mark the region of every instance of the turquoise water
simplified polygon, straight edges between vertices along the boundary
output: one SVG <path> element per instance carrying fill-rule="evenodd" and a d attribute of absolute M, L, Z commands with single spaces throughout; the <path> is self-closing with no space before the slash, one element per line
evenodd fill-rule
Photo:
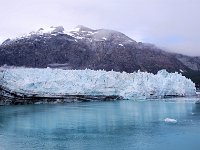
<path fill-rule="evenodd" d="M 42 149 L 52 150 L 56 149 L 61 150 L 65 149 L 80 150 L 153 150 L 200 150 L 200 105 L 196 105 L 192 102 L 138 101 L 130 101 L 98 102 L 80 103 L 45 105 L 8 106 L 0 107 L 0 150 L 44 150 Z M 177 123 L 168 123 L 163 120 L 166 118 L 172 118 L 177 120 Z"/>

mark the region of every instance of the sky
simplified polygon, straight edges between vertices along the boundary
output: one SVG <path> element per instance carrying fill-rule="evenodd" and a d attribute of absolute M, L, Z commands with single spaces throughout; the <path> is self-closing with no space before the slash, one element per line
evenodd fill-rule
<path fill-rule="evenodd" d="M 143 42 L 152 43 L 168 51 L 194 56 L 200 56 L 200 0 L 0 0 L 0 16 L 1 20 L 0 27 L 0 44 L 4 39 L 17 37 L 28 33 L 32 31 L 36 31 L 42 27 L 58 26 L 62 25 L 67 30 L 72 29 L 78 25 L 83 25 L 95 29 L 100 29 L 100 28 L 117 30 L 125 34 L 138 42 Z"/>

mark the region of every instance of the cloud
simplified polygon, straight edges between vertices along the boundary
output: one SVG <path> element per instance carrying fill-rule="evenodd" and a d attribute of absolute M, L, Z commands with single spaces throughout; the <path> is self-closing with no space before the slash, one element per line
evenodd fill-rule
<path fill-rule="evenodd" d="M 200 55 L 199 46 L 200 48 L 200 19 L 200 8 L 199 10 L 200 0 L 130 0 L 117 0 L 119 1 L 111 0 L 72 0 L 74 1 L 66 0 L 11 0 L 0 0 L 0 16 L 3 20 L 0 25 L 0 37 L 15 37 L 31 31 L 36 30 L 41 27 L 63 25 L 66 29 L 70 29 L 80 24 L 93 28 L 107 28 L 117 30 L 122 32 L 134 39 L 145 42 L 152 43 L 170 50 L 172 51 L 190 55 Z"/>

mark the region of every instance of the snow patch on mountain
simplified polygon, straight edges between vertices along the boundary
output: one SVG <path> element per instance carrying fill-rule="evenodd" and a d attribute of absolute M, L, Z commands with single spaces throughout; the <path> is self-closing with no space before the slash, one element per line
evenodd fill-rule
<path fill-rule="evenodd" d="M 119 32 L 113 30 L 103 29 L 99 29 L 97 30 L 91 29 L 87 27 L 80 25 L 73 29 L 69 32 L 67 33 L 66 31 L 65 33 L 77 39 L 82 39 L 87 40 L 91 42 L 94 41 L 98 42 L 99 41 L 108 41 L 116 43 L 116 44 L 121 43 L 125 44 L 130 43 L 138 43 L 125 35 Z"/>
<path fill-rule="evenodd" d="M 47 33 L 52 34 L 63 33 L 64 32 L 64 28 L 61 26 L 55 27 L 51 26 L 50 28 L 44 28 L 46 29 L 41 28 L 36 32 L 43 34 Z"/>
<path fill-rule="evenodd" d="M 14 39 L 10 39 L 3 42 L 3 44 L 9 44 L 20 39 L 30 38 L 32 36 L 43 36 L 48 37 L 55 36 L 61 34 L 65 34 L 71 36 L 76 39 L 79 40 L 86 40 L 90 42 L 97 41 L 95 42 L 101 41 L 99 42 L 106 41 L 116 43 L 116 45 L 121 43 L 122 44 L 133 43 L 137 44 L 137 42 L 128 37 L 122 33 L 112 30 L 104 29 L 100 29 L 96 30 L 80 25 L 69 31 L 67 31 L 62 27 L 64 26 L 59 26 L 55 27 L 53 26 L 46 28 L 40 28 L 39 30 L 31 32 L 20 37 Z"/>
<path fill-rule="evenodd" d="M 56 27 L 52 26 L 50 27 L 44 28 L 40 28 L 39 30 L 31 32 L 28 34 L 21 37 L 22 38 L 27 38 L 33 35 L 46 35 L 47 34 L 52 35 L 63 34 L 65 30 L 64 30 L 63 26 L 58 26 Z"/>
<path fill-rule="evenodd" d="M 100 70 L 96 71 L 85 69 L 87 70 L 72 70 L 50 69 L 51 68 L 43 69 L 35 69 L 31 68 L 27 69 L 21 68 L 15 69 L 7 69 L 0 71 L 0 85 L 12 91 L 23 93 L 27 93 L 45 95 L 64 95 L 68 94 L 79 95 L 104 95 L 108 96 L 112 95 L 121 96 L 126 99 L 130 99 L 139 98 L 143 99 L 152 98 L 159 98 L 167 96 L 191 96 L 196 95 L 196 91 L 195 84 L 191 80 L 186 78 L 180 74 L 176 73 L 169 73 L 165 70 L 161 70 L 155 75 L 150 73 L 137 71 L 139 72 L 130 73 L 109 71 L 109 72 Z"/>
<path fill-rule="evenodd" d="M 45 35 L 45 36 L 49 35 L 51 36 L 55 36 L 59 34 L 65 34 L 65 30 L 64 30 L 63 26 L 56 26 L 58 27 L 50 26 L 52 27 L 42 28 L 38 29 L 40 30 L 30 32 L 29 34 L 25 34 L 21 36 L 16 38 L 8 39 L 1 43 L 5 45 L 10 44 L 13 42 L 17 41 L 21 39 L 24 39 L 29 38 L 33 36 L 41 36 Z"/>

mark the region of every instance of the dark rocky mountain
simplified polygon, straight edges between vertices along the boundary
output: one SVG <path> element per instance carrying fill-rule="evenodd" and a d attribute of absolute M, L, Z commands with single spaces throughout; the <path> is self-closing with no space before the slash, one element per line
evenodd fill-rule
<path fill-rule="evenodd" d="M 189 68 L 195 71 L 200 71 L 200 57 L 193 57 L 187 56 L 180 54 L 176 54 L 176 58 Z"/>
<path fill-rule="evenodd" d="M 122 33 L 116 31 L 103 29 L 95 30 L 82 26 L 78 26 L 73 31 L 65 32 L 64 28 L 60 26 L 61 27 L 52 27 L 48 30 L 42 28 L 23 37 L 12 40 L 9 39 L 3 42 L 0 46 L 0 66 L 5 65 L 14 66 L 37 67 L 56 67 L 68 69 L 83 69 L 88 68 L 97 70 L 98 69 L 132 72 L 138 70 L 156 73 L 158 70 L 165 69 L 171 72 L 177 71 L 184 73 L 196 72 L 200 71 L 200 57 L 191 57 L 179 54 L 168 53 L 157 47 L 151 44 L 136 42 Z"/>

